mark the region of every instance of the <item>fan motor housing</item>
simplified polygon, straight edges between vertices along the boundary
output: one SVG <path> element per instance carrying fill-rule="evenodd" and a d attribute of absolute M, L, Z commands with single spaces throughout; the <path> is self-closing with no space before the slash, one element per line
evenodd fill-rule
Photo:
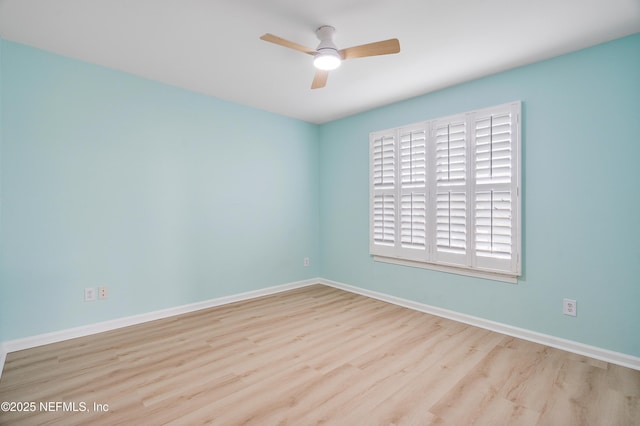
<path fill-rule="evenodd" d="M 323 49 L 332 49 L 337 52 L 337 47 L 333 41 L 333 36 L 335 32 L 335 28 L 331 26 L 326 25 L 318 28 L 316 31 L 317 38 L 321 41 L 317 48 L 319 52 Z"/>

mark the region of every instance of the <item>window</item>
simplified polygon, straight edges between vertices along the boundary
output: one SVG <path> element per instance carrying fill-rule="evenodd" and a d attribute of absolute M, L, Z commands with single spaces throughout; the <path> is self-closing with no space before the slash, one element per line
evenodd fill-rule
<path fill-rule="evenodd" d="M 370 134 L 370 251 L 376 260 L 398 263 L 515 282 L 520 270 L 520 101 L 508 104 L 479 110 Z"/>

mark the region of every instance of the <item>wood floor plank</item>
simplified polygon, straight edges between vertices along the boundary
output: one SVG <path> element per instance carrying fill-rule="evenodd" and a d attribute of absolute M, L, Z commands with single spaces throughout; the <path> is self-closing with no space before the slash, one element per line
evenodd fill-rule
<path fill-rule="evenodd" d="M 116 425 L 121 424 L 312 425 L 316 424 L 417 425 L 640 425 L 640 372 L 415 311 L 321 285 L 316 285 L 8 354 L 0 384 L 0 401 L 45 403 L 87 404 L 86 413 L 59 409 L 24 412 L 0 412 L 0 424 Z"/>

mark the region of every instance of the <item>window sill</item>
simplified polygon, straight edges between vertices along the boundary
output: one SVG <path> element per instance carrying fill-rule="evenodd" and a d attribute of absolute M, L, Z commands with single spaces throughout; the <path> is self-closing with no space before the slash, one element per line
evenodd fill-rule
<path fill-rule="evenodd" d="M 509 283 L 516 284 L 518 281 L 518 276 L 483 270 L 476 270 L 468 269 L 452 266 L 415 261 L 389 257 L 374 255 L 373 256 L 374 261 L 394 264 L 411 267 L 426 269 L 472 277 L 485 279 Z"/>

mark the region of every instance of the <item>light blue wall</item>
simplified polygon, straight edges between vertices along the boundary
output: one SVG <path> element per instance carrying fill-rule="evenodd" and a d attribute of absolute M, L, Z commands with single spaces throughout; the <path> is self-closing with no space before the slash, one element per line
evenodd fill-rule
<path fill-rule="evenodd" d="M 2 41 L 2 147 L 0 169 L 2 204 L 0 220 L 3 252 L 0 261 L 0 340 L 9 340 L 301 280 L 319 275 L 318 236 L 319 151 L 317 126 L 190 92 L 6 41 Z M 83 288 L 106 285 L 110 290 L 109 301 L 83 302 Z M 303 257 L 312 257 L 312 267 L 303 268 Z"/>
<path fill-rule="evenodd" d="M 640 34 L 381 108 L 321 126 L 321 249 L 323 277 L 368 289 L 640 357 Z M 523 179 L 524 191 L 523 222 L 524 274 L 517 285 L 374 262 L 368 253 L 368 133 L 373 131 L 508 102 L 523 100 Z M 576 318 L 564 316 L 561 311 L 563 297 L 577 299 L 578 314 Z"/>
<path fill-rule="evenodd" d="M 640 143 L 640 34 L 627 38 L 392 105 L 321 126 L 289 119 L 0 40 L 0 342 L 318 276 L 640 357 L 640 220 Z M 377 130 L 515 100 L 523 100 L 524 276 L 516 285 L 373 262 L 368 253 L 368 133 Z M 82 302 L 83 287 L 110 286 L 110 301 Z M 577 298 L 579 315 L 574 319 L 560 314 L 562 297 Z M 312 258 L 311 268 L 302 267 L 302 256 Z"/>

